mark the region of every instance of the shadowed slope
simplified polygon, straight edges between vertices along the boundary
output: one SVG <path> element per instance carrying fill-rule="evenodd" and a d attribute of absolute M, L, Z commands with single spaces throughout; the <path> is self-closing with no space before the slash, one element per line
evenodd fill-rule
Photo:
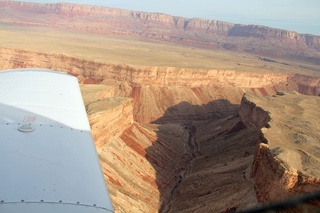
<path fill-rule="evenodd" d="M 157 173 L 156 180 L 161 193 L 160 202 L 161 200 L 160 212 L 190 212 L 194 211 L 207 212 L 213 211 L 218 212 L 226 211 L 230 208 L 241 209 L 257 204 L 252 181 L 250 177 L 250 172 L 257 140 L 259 133 L 255 129 L 246 128 L 235 111 L 229 109 L 237 109 L 238 106 L 232 104 L 226 100 L 217 100 L 204 105 L 192 105 L 186 102 L 183 102 L 166 110 L 163 116 L 154 122 L 178 122 L 178 125 L 185 129 L 186 139 L 180 142 L 184 145 L 184 153 L 176 159 L 178 163 L 175 169 L 157 167 L 152 159 L 149 160 L 154 167 Z M 222 113 L 218 113 L 213 116 L 208 116 L 202 113 L 213 106 L 223 106 L 226 110 Z M 162 178 L 163 174 L 168 172 L 170 170 L 172 179 L 163 188 Z M 157 152 L 154 146 L 146 148 L 146 152 Z M 165 129 L 160 125 L 157 135 L 162 135 Z M 184 112 L 184 116 L 179 115 L 179 111 Z M 177 110 L 175 114 L 172 113 L 172 109 Z M 193 112 L 197 112 L 198 116 L 194 116 Z"/>

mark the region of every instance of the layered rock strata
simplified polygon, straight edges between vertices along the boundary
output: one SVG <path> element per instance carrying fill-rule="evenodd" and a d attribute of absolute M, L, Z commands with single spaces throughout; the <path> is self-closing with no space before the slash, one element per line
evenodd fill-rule
<path fill-rule="evenodd" d="M 105 176 L 116 212 L 184 212 L 188 211 L 217 212 L 227 212 L 246 209 L 275 196 L 277 187 L 281 193 L 284 187 L 295 185 L 294 190 L 287 192 L 293 194 L 302 191 L 307 191 L 318 184 L 317 180 L 292 171 L 293 180 L 283 177 L 287 170 L 277 170 L 279 163 L 270 169 L 267 165 L 275 165 L 266 157 L 275 153 L 287 153 L 276 147 L 264 149 L 262 144 L 254 162 L 266 162 L 265 170 L 256 163 L 251 173 L 251 167 L 259 140 L 266 142 L 259 129 L 272 124 L 263 106 L 249 104 L 247 112 L 242 110 L 242 120 L 238 115 L 241 99 L 244 92 L 249 92 L 265 96 L 275 95 L 280 90 L 296 89 L 306 94 L 319 95 L 319 78 L 315 77 L 293 74 L 244 73 L 229 71 L 181 69 L 175 68 L 136 68 L 124 65 L 102 64 L 59 55 L 35 53 L 19 50 L 1 49 L 2 69 L 18 67 L 40 67 L 60 70 L 76 75 L 81 83 L 102 83 L 98 85 L 84 85 L 82 88 L 92 130 Z M 277 107 L 282 113 L 289 109 L 289 116 L 302 114 L 295 109 L 282 105 Z M 318 159 L 311 158 L 309 167 L 299 166 L 315 173 L 316 169 L 311 167 Z M 299 129 L 293 137 L 303 141 L 305 137 Z M 270 175 L 268 186 L 263 186 L 263 175 Z M 304 103 L 296 99 L 297 103 L 320 105 L 308 99 Z M 292 154 L 300 157 L 312 151 L 300 149 L 300 155 Z M 281 94 L 277 96 L 269 98 L 274 106 Z M 319 115 L 304 111 L 311 118 Z M 300 122 L 297 116 L 291 120 Z M 312 158 L 318 154 L 311 152 Z M 253 171 L 254 180 L 250 175 Z M 275 176 L 272 169 L 276 169 Z M 258 191 L 258 186 L 263 191 Z M 274 183 L 275 189 L 271 188 Z"/>
<path fill-rule="evenodd" d="M 296 32 L 255 25 L 243 25 L 211 20 L 206 20 L 197 18 L 189 19 L 157 13 L 149 13 L 94 6 L 62 3 L 54 4 L 41 4 L 24 2 L 8 1 L 0 2 L 1 11 L 0 22 L 20 25 L 35 26 L 82 31 L 94 33 L 139 36 L 145 38 L 157 39 L 186 44 L 245 51 L 274 56 L 294 57 L 314 62 L 319 64 L 320 54 L 320 37 L 308 34 L 300 34 Z"/>
<path fill-rule="evenodd" d="M 247 94 L 242 99 L 240 115 L 232 111 L 227 112 L 219 117 L 193 117 L 191 112 L 206 109 L 206 105 L 201 106 L 184 103 L 183 107 L 188 109 L 190 116 L 181 117 L 177 120 L 172 118 L 165 120 L 161 117 L 152 124 L 132 122 L 130 115 L 134 113 L 132 99 L 117 98 L 109 97 L 110 87 L 101 85 L 83 85 L 83 94 L 101 94 L 96 101 L 85 96 L 85 100 L 93 133 L 98 133 L 96 138 L 100 159 L 116 212 L 185 212 L 200 211 L 229 212 L 243 210 L 258 205 L 258 201 L 263 203 L 277 201 L 319 189 L 318 133 L 317 121 L 319 117 L 317 110 L 319 103 L 319 97 L 306 96 L 296 93 L 292 94 L 279 92 L 272 97 L 264 97 Z M 119 126 L 112 121 L 113 116 L 109 108 L 102 105 L 107 102 L 114 107 L 113 111 L 118 117 L 122 124 L 121 128 L 113 128 L 109 123 Z M 101 128 L 95 128 L 95 121 L 99 120 L 99 115 L 102 119 L 100 123 L 106 125 Z M 319 203 L 311 203 L 309 208 L 313 209 Z M 171 106 L 175 108 L 182 110 L 180 106 Z M 298 212 L 303 209 L 297 209 L 291 211 Z M 127 108 L 130 102 L 132 107 Z"/>
<path fill-rule="evenodd" d="M 250 94 L 245 94 L 242 100 L 240 114 L 243 121 L 248 125 L 261 129 L 260 141 L 254 161 L 252 174 L 254 182 L 257 198 L 260 202 L 266 203 L 278 201 L 315 191 L 320 190 L 320 154 L 319 156 L 320 145 L 319 141 L 320 137 L 319 121 L 320 117 L 319 109 L 320 103 L 320 97 L 307 96 L 294 92 L 296 93 L 279 93 L 271 97 L 260 97 Z M 320 208 L 320 202 L 316 201 L 311 204 Z M 303 209 L 298 208 L 292 212 L 301 212 Z"/>
<path fill-rule="evenodd" d="M 131 99 L 121 99 L 120 104 L 116 98 L 106 97 L 95 101 L 85 96 L 86 104 L 93 134 L 98 147 L 98 152 L 113 203 L 116 212 L 164 212 L 207 211 L 223 212 L 232 209 L 242 210 L 257 204 L 253 183 L 250 174 L 257 140 L 260 132 L 253 128 L 244 125 L 237 114 L 231 111 L 218 118 L 203 117 L 196 122 L 192 116 L 177 120 L 168 120 L 164 123 L 152 124 L 134 122 L 130 123 L 128 119 L 131 110 L 131 119 L 133 112 Z M 84 85 L 82 89 L 84 94 L 89 90 L 93 93 L 97 91 L 95 87 L 105 90 L 101 85 Z M 99 108 L 90 105 L 96 106 L 99 102 L 103 103 L 116 104 L 112 111 L 107 107 Z M 113 122 L 114 114 L 119 115 L 118 119 L 122 124 Z M 206 107 L 188 104 L 188 109 Z M 131 108 L 127 107 L 128 100 L 131 104 Z M 98 128 L 96 121 L 103 125 Z M 119 126 L 123 129 L 117 128 L 112 126 Z M 123 128 L 123 124 L 128 125 Z"/>
<path fill-rule="evenodd" d="M 110 86 L 102 85 L 82 85 L 81 89 L 87 113 L 89 117 L 89 121 L 94 141 L 98 152 L 104 147 L 105 147 L 110 140 L 115 137 L 120 135 L 121 133 L 133 123 L 133 102 L 131 98 L 114 97 L 114 87 Z"/>
<path fill-rule="evenodd" d="M 290 91 L 295 90 L 301 93 L 311 95 L 320 95 L 320 78 L 298 74 L 282 74 L 268 73 L 238 72 L 227 70 L 204 70 L 177 68 L 149 67 L 138 68 L 125 65 L 119 65 L 98 63 L 61 55 L 31 52 L 20 50 L 0 48 L 0 69 L 32 67 L 38 67 L 59 70 L 66 72 L 75 76 L 83 83 L 97 83 L 109 85 L 114 89 L 113 94 L 118 97 L 129 97 L 133 98 L 134 110 L 134 120 L 140 122 L 164 122 L 172 120 L 180 121 L 188 117 L 197 120 L 207 117 L 211 118 L 222 115 L 230 111 L 237 112 L 243 93 L 250 92 L 264 96 L 269 95 L 273 95 L 278 91 Z M 189 107 L 188 103 L 192 105 L 205 105 L 205 107 Z"/>

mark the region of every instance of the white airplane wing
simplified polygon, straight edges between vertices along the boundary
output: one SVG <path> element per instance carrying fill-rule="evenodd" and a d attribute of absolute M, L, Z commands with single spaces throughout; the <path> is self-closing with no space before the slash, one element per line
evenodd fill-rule
<path fill-rule="evenodd" d="M 15 212 L 33 213 L 40 212 L 84 212 L 88 213 L 93 212 L 101 213 L 113 212 L 112 206 L 92 137 L 78 82 L 75 77 L 55 71 L 38 69 L 19 69 L 13 70 L 0 71 L 0 212 L 8 213 Z"/>

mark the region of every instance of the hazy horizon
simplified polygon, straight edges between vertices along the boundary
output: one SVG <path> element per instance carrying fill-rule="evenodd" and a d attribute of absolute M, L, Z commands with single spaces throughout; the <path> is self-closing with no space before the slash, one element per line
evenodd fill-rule
<path fill-rule="evenodd" d="M 164 0 L 160 1 L 152 0 L 139 0 L 138 2 L 134 2 L 131 0 L 97 0 L 93 1 L 85 0 L 21 0 L 25 2 L 52 3 L 63 2 L 94 5 L 117 8 L 148 12 L 157 12 L 164 13 L 176 16 L 180 16 L 188 18 L 200 18 L 223 21 L 240 24 L 248 24 L 261 25 L 309 34 L 320 35 L 320 15 L 319 11 L 320 7 L 320 0 L 307 0 L 303 1 L 297 0 L 271 0 L 267 1 L 259 0 L 245 0 L 241 1 L 231 0 L 226 0 L 222 2 L 217 0 L 212 0 L 209 2 L 206 0 L 191 1 L 193 0 L 178 0 L 172 1 Z"/>

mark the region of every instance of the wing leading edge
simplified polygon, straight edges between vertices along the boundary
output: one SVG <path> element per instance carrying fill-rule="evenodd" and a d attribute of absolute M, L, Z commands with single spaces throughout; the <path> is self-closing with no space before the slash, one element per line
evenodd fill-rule
<path fill-rule="evenodd" d="M 1 136 L 0 143 L 0 212 L 89 212 L 113 212 L 112 206 L 92 137 L 90 128 L 77 79 L 72 76 L 52 70 L 32 69 L 20 69 L 16 70 L 0 71 L 0 132 Z"/>

